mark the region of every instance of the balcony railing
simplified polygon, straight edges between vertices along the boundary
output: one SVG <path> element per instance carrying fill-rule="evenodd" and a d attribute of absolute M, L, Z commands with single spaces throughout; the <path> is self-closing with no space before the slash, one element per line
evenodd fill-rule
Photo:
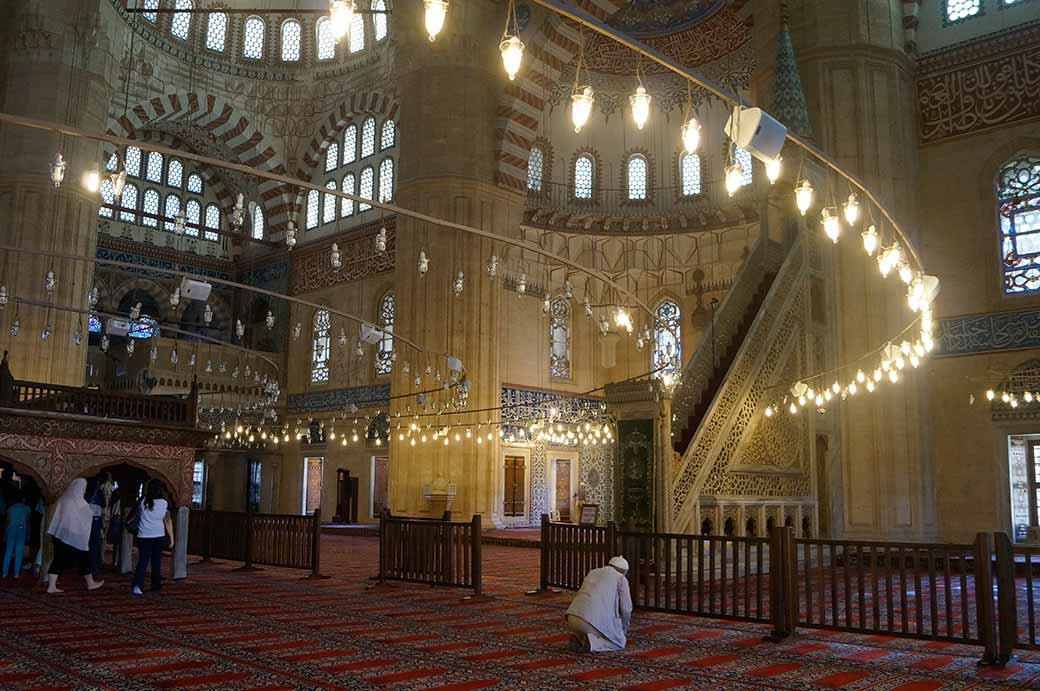
<path fill-rule="evenodd" d="M 187 398 L 137 395 L 8 379 L 0 392 L 0 406 L 28 411 L 77 415 L 178 427 L 195 427 L 196 394 L 194 390 Z"/>

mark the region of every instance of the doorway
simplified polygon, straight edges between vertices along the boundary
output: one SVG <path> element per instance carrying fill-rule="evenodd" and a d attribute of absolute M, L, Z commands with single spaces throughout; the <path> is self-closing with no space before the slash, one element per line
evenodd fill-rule
<path fill-rule="evenodd" d="M 528 526 L 530 513 L 530 450 L 523 448 L 507 448 L 502 450 L 500 487 L 501 497 L 500 511 L 502 526 Z"/>
<path fill-rule="evenodd" d="M 388 457 L 384 456 L 377 456 L 372 458 L 372 479 L 371 498 L 372 496 L 370 517 L 375 518 L 381 515 L 385 508 L 389 508 L 388 493 Z"/>
<path fill-rule="evenodd" d="M 577 453 L 570 453 L 556 452 L 551 457 L 549 480 L 550 480 L 550 510 L 557 515 L 560 522 L 570 522 L 574 519 L 578 466 Z"/>
<path fill-rule="evenodd" d="M 1014 543 L 1028 543 L 1030 528 L 1040 525 L 1040 435 L 1010 435 L 1008 439 L 1008 450 L 1011 520 L 1012 534 Z"/>
<path fill-rule="evenodd" d="M 304 457 L 304 467 L 302 507 L 304 515 L 311 515 L 320 508 L 322 496 L 324 457 Z"/>

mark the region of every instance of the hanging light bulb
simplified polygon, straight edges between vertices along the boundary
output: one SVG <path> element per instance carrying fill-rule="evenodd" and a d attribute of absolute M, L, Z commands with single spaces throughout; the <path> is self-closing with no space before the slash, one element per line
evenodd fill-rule
<path fill-rule="evenodd" d="M 77 329 L 73 333 L 72 337 L 72 341 L 75 346 L 80 346 L 82 341 L 83 335 L 83 330 L 82 319 L 80 318 L 78 322 Z"/>
<path fill-rule="evenodd" d="M 82 183 L 85 189 L 90 193 L 97 193 L 100 188 L 100 172 L 97 166 L 95 166 L 84 174 Z"/>
<path fill-rule="evenodd" d="M 461 269 L 454 280 L 453 285 L 453 289 L 456 296 L 461 295 L 464 290 L 464 286 L 465 278 L 464 273 Z"/>
<path fill-rule="evenodd" d="M 359 338 L 355 344 L 354 352 L 356 356 L 360 358 L 364 356 L 363 342 Z"/>
<path fill-rule="evenodd" d="M 701 126 L 696 117 L 692 117 L 684 123 L 681 129 L 681 137 L 684 149 L 688 153 L 692 154 L 699 148 L 701 136 Z"/>
<path fill-rule="evenodd" d="M 272 329 L 275 324 L 275 318 L 273 312 L 270 308 L 266 316 L 265 322 L 268 329 Z"/>
<path fill-rule="evenodd" d="M 40 334 L 41 341 L 45 342 L 48 341 L 53 332 L 52 325 L 47 323 Z"/>
<path fill-rule="evenodd" d="M 45 291 L 49 294 L 53 293 L 56 288 L 56 280 L 55 275 L 53 271 L 48 271 L 45 277 Z"/>
<path fill-rule="evenodd" d="M 574 290 L 573 285 L 569 278 L 565 279 L 563 291 L 563 297 L 567 300 L 573 299 Z"/>
<path fill-rule="evenodd" d="M 331 245 L 330 256 L 330 263 L 333 269 L 339 270 L 342 266 L 342 262 L 341 253 L 336 242 Z"/>
<path fill-rule="evenodd" d="M 808 179 L 803 179 L 796 189 L 796 204 L 802 216 L 806 215 L 807 211 L 811 208 L 813 200 L 814 189 L 811 183 Z"/>
<path fill-rule="evenodd" d="M 149 350 L 149 359 L 152 363 L 156 362 L 158 354 L 157 346 L 154 344 L 152 344 Z"/>
<path fill-rule="evenodd" d="M 240 230 L 244 220 L 244 196 L 240 191 L 237 195 L 235 204 L 232 211 L 231 224 L 236 230 Z"/>
<path fill-rule="evenodd" d="M 599 322 L 599 327 L 601 334 L 606 335 L 609 330 L 609 322 L 606 317 L 607 316 L 602 316 Z"/>
<path fill-rule="evenodd" d="M 236 319 L 235 330 L 236 335 L 240 340 L 244 336 L 245 328 L 243 324 L 240 319 Z"/>
<path fill-rule="evenodd" d="M 179 287 L 175 287 L 174 291 L 171 293 L 170 300 L 171 306 L 175 308 L 179 305 L 181 295 Z"/>
<path fill-rule="evenodd" d="M 417 263 L 417 269 L 420 276 L 424 276 L 428 272 L 429 266 L 429 261 L 426 254 L 424 250 L 420 250 Z"/>
<path fill-rule="evenodd" d="M 728 195 L 731 197 L 744 185 L 743 179 L 744 173 L 743 169 L 739 163 L 735 161 L 725 168 L 725 182 Z"/>
<path fill-rule="evenodd" d="M 204 321 L 207 325 L 211 323 L 213 319 L 213 311 L 210 305 L 207 303 L 205 306 L 203 317 Z"/>
<path fill-rule="evenodd" d="M 640 83 L 635 92 L 629 99 L 632 111 L 632 116 L 638 130 L 642 130 L 648 120 L 650 112 L 650 105 L 652 98 L 646 91 L 645 87 Z"/>
<path fill-rule="evenodd" d="M 0 285 L 0 310 L 4 309 L 7 305 L 9 301 L 9 297 L 8 290 L 6 285 Z"/>
<path fill-rule="evenodd" d="M 589 86 L 584 86 L 579 93 L 576 89 L 571 97 L 572 103 L 572 121 L 576 133 L 580 133 L 581 129 L 585 126 L 589 119 L 595 99 L 593 89 Z"/>
<path fill-rule="evenodd" d="M 293 340 L 295 341 L 299 339 L 302 331 L 302 322 L 298 322 L 293 328 Z"/>
<path fill-rule="evenodd" d="M 205 372 L 208 373 L 212 373 L 213 370 L 212 361 L 208 358 L 205 367 Z"/>
<path fill-rule="evenodd" d="M 583 308 L 586 318 L 591 319 L 593 315 L 593 309 L 590 301 L 587 295 L 583 302 Z"/>
<path fill-rule="evenodd" d="M 386 252 L 387 248 L 387 230 L 385 226 L 382 226 L 376 236 L 375 241 L 375 249 L 377 253 L 382 254 Z"/>
<path fill-rule="evenodd" d="M 870 225 L 861 235 L 864 249 L 868 256 L 873 256 L 878 246 L 879 240 L 875 225 Z"/>
<path fill-rule="evenodd" d="M 778 155 L 777 157 L 768 161 L 765 165 L 766 174 L 770 184 L 775 184 L 780 176 L 782 168 L 782 158 Z"/>
<path fill-rule="evenodd" d="M 285 236 L 285 242 L 288 249 L 292 250 L 295 246 L 297 242 L 296 235 L 297 233 L 294 221 L 288 221 Z"/>
<path fill-rule="evenodd" d="M 909 264 L 904 262 L 899 265 L 898 270 L 899 276 L 903 283 L 909 285 L 913 279 L 913 271 L 909 265 Z"/>
<path fill-rule="evenodd" d="M 353 0 L 330 0 L 330 26 L 334 37 L 337 42 L 348 34 L 353 18 L 355 12 L 355 8 Z"/>
<path fill-rule="evenodd" d="M 833 243 L 837 243 L 840 237 L 841 229 L 839 221 L 834 209 L 828 208 L 824 208 L 822 214 L 822 223 L 825 234 L 831 239 Z"/>
<path fill-rule="evenodd" d="M 526 272 L 521 271 L 518 277 L 516 286 L 518 295 L 522 295 L 526 293 L 527 281 Z"/>
<path fill-rule="evenodd" d="M 767 406 L 765 409 L 764 413 L 765 417 L 769 418 L 773 416 L 774 412 L 772 406 Z"/>
<path fill-rule="evenodd" d="M 67 165 L 60 152 L 55 155 L 55 157 L 49 165 L 51 182 L 55 188 L 59 188 L 62 183 Z"/>
<path fill-rule="evenodd" d="M 543 300 L 542 307 L 543 314 L 549 314 L 551 307 L 551 302 L 550 298 L 547 294 Z"/>
<path fill-rule="evenodd" d="M 113 186 L 113 192 L 114 200 L 118 200 L 120 197 L 126 182 L 126 171 L 120 168 L 117 172 L 113 172 L 110 176 Z"/>
<path fill-rule="evenodd" d="M 97 303 L 99 298 L 99 294 L 98 290 L 96 286 L 92 286 L 88 293 L 88 304 L 90 308 L 94 308 Z"/>
<path fill-rule="evenodd" d="M 178 353 L 176 346 L 171 350 L 170 357 L 170 361 L 171 365 L 175 367 L 178 363 L 179 358 Z"/>
<path fill-rule="evenodd" d="M 140 316 L 142 306 L 142 302 L 137 302 L 131 310 L 129 315 L 131 321 L 137 320 Z"/>
<path fill-rule="evenodd" d="M 175 235 L 180 236 L 186 232 L 186 227 L 187 221 L 185 213 L 179 210 L 175 217 L 174 229 Z"/>
<path fill-rule="evenodd" d="M 508 77 L 512 82 L 520 69 L 523 53 L 525 46 L 518 36 L 512 35 L 503 39 L 500 44 L 500 50 L 504 67 Z"/>
<path fill-rule="evenodd" d="M 629 333 L 631 333 L 633 328 L 631 318 L 628 314 L 622 307 L 618 307 L 615 313 L 614 318 L 615 323 L 619 328 L 623 328 Z"/>
<path fill-rule="evenodd" d="M 347 347 L 348 340 L 344 328 L 341 328 L 337 341 L 340 347 Z"/>
<path fill-rule="evenodd" d="M 492 280 L 496 279 L 499 261 L 497 255 L 492 255 L 488 263 L 487 268 L 487 272 L 490 279 Z"/>
<path fill-rule="evenodd" d="M 109 336 L 107 334 L 103 334 L 101 340 L 101 348 L 103 352 L 107 352 L 109 348 L 110 342 Z M 12 326 L 12 335 L 16 336 L 17 334 L 14 323 Z"/>
<path fill-rule="evenodd" d="M 855 225 L 859 217 L 860 206 L 856 194 L 851 192 L 847 200 L 843 207 L 844 216 L 847 223 L 850 227 Z"/>
<path fill-rule="evenodd" d="M 443 28 L 445 20 L 448 4 L 445 0 L 424 0 L 425 10 L 425 27 L 431 42 L 435 41 L 437 36 Z"/>

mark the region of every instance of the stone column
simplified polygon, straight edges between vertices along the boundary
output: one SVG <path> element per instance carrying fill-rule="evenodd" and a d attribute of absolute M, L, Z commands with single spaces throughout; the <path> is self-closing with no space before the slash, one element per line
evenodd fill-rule
<path fill-rule="evenodd" d="M 173 553 L 173 572 L 172 576 L 174 580 L 179 580 L 187 577 L 187 555 L 188 537 L 189 509 L 186 505 L 178 508 L 176 516 L 174 528 L 175 542 Z"/>
<path fill-rule="evenodd" d="M 121 54 L 121 44 L 113 48 L 107 30 L 123 40 L 110 5 L 104 21 L 100 19 L 105 0 L 58 0 L 42 3 L 25 0 L 7 0 L 0 9 L 4 50 L 0 61 L 1 109 L 7 113 L 103 131 L 112 89 L 113 53 Z M 91 259 L 95 257 L 98 195 L 85 192 L 80 180 L 91 167 L 102 164 L 99 144 L 5 124 L 0 130 L 0 242 L 21 248 L 59 251 Z M 21 334 L 13 338 L 10 333 L 16 298 L 84 308 L 94 272 L 93 263 L 22 255 L 0 249 L 0 282 L 8 288 L 11 302 L 0 316 L 0 349 L 10 351 L 11 368 L 15 378 L 67 385 L 83 385 L 86 353 L 86 321 L 83 317 L 84 339 L 78 348 L 71 342 L 81 315 L 22 304 L 17 311 Z M 60 150 L 67 163 L 64 184 L 56 190 L 49 180 L 48 164 Z M 47 271 L 54 271 L 58 287 L 50 297 L 43 287 Z M 48 323 L 54 331 L 47 342 L 41 342 L 41 332 Z"/>

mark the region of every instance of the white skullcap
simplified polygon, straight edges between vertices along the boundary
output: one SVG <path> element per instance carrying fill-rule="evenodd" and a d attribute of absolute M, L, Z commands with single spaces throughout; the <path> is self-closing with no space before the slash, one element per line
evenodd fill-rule
<path fill-rule="evenodd" d="M 626 559 L 622 556 L 616 556 L 611 558 L 607 565 L 609 565 L 625 571 L 629 570 L 629 565 Z"/>

